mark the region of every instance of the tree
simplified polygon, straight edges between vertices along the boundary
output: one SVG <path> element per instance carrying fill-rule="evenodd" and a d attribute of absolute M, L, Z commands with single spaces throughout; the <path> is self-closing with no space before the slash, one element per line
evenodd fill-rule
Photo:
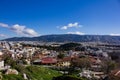
<path fill-rule="evenodd" d="M 109 80 L 120 80 L 120 76 L 115 76 L 115 74 L 109 74 L 108 76 Z"/>
<path fill-rule="evenodd" d="M 73 76 L 69 76 L 68 74 L 68 76 L 64 75 L 64 76 L 53 77 L 53 79 L 51 80 L 87 80 L 83 78 L 78 78 Z"/>
<path fill-rule="evenodd" d="M 15 67 L 16 63 L 16 61 L 12 59 L 9 55 L 5 55 L 4 54 L 3 59 L 5 62 L 5 64 L 10 65 L 13 69 Z"/>
<path fill-rule="evenodd" d="M 112 70 L 116 68 L 116 63 L 114 61 L 108 60 L 110 61 L 106 60 L 108 61 L 104 61 L 102 65 L 102 70 L 107 74 L 109 74 L 111 71 Z"/>
<path fill-rule="evenodd" d="M 78 46 L 80 47 L 76 47 L 75 50 L 76 51 L 85 51 L 87 49 L 84 47 Z"/>
<path fill-rule="evenodd" d="M 59 53 L 57 57 L 60 59 L 63 59 L 65 55 L 63 53 Z"/>
<path fill-rule="evenodd" d="M 75 43 L 67 43 L 62 45 L 58 48 L 64 51 L 68 51 L 74 49 L 79 46 L 81 46 L 81 44 Z"/>
<path fill-rule="evenodd" d="M 91 67 L 91 63 L 89 59 L 87 58 L 81 58 L 74 60 L 71 62 L 72 66 L 82 68 L 80 69 L 86 68 L 90 68 Z"/>

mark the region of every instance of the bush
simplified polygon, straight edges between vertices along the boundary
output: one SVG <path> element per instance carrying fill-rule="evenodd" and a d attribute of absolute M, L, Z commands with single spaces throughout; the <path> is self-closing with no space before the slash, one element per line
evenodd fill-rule
<path fill-rule="evenodd" d="M 86 79 L 74 77 L 75 76 L 71 76 L 67 75 L 69 76 L 61 76 L 55 77 L 51 80 L 86 80 Z"/>

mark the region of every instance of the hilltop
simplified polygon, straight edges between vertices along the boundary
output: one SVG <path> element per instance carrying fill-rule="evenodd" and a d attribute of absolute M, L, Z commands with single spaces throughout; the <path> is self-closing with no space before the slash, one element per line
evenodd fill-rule
<path fill-rule="evenodd" d="M 81 35 L 67 34 L 62 34 L 58 35 L 47 35 L 36 37 L 15 37 L 2 40 L 3 41 L 34 41 L 49 42 L 102 42 L 107 43 L 105 42 L 110 43 L 118 43 L 116 44 L 120 43 L 120 36 L 116 36 L 102 35 Z"/>

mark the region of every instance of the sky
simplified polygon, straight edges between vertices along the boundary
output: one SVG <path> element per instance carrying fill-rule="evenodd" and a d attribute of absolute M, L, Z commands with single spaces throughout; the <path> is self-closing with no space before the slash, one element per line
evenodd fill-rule
<path fill-rule="evenodd" d="M 0 39 L 8 38 L 13 37 L 34 37 L 43 35 L 58 34 L 69 34 L 88 35 L 105 35 L 120 36 L 120 0 L 0 0 Z"/>

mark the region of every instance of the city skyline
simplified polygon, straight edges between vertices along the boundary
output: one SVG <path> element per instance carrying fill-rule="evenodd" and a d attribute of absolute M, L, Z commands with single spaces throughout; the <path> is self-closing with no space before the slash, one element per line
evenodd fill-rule
<path fill-rule="evenodd" d="M 50 0 L 25 0 L 0 0 L 0 39 L 2 39 L 12 37 L 33 37 L 42 35 L 55 34 L 69 34 L 88 35 L 110 35 L 115 36 L 113 35 L 119 36 L 120 34 L 119 30 L 120 28 L 120 0 Z"/>

